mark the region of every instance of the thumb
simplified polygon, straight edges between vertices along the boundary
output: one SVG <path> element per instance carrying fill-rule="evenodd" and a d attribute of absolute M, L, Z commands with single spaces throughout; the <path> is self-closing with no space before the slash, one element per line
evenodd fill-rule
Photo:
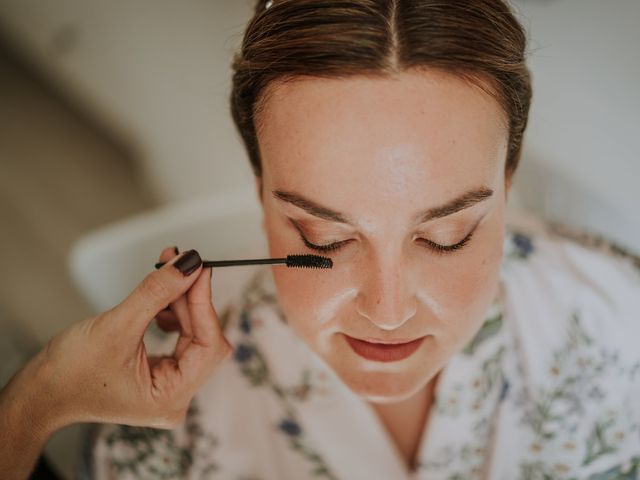
<path fill-rule="evenodd" d="M 194 274 L 200 270 L 202 263 L 200 256 L 196 250 L 189 250 L 174 258 L 159 269 L 148 274 L 138 286 L 119 304 L 111 310 L 113 321 L 121 324 L 120 332 L 130 332 L 136 336 L 141 337 L 150 323 L 157 313 L 185 293 L 199 276 Z"/>

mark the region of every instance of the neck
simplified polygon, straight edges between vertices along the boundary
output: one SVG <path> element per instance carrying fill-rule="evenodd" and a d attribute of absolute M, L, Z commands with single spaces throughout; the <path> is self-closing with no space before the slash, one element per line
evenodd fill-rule
<path fill-rule="evenodd" d="M 426 428 L 427 421 L 434 397 L 435 387 L 438 378 L 437 374 L 427 385 L 409 398 L 399 402 L 388 404 L 371 404 L 374 410 L 382 422 L 405 461 L 410 471 L 414 470 L 420 446 L 420 442 Z"/>

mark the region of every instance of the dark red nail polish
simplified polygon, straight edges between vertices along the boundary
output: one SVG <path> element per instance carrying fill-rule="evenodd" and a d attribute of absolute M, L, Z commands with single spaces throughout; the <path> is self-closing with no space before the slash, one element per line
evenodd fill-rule
<path fill-rule="evenodd" d="M 179 254 L 179 250 L 177 246 L 174 246 L 174 251 L 176 256 L 177 255 Z"/>
<path fill-rule="evenodd" d="M 188 276 L 198 269 L 202 263 L 201 258 L 197 251 L 192 249 L 188 251 L 182 256 L 173 264 L 184 276 Z"/>

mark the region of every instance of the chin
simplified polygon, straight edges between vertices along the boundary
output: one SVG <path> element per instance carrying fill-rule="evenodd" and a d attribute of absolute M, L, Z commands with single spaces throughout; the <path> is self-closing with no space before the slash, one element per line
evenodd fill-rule
<path fill-rule="evenodd" d="M 405 372 L 396 372 L 364 371 L 363 370 L 346 372 L 336 371 L 337 374 L 349 389 L 355 394 L 367 402 L 381 404 L 387 404 L 400 402 L 409 398 L 415 394 L 429 382 L 436 374 L 424 376 L 424 372 L 409 371 Z"/>

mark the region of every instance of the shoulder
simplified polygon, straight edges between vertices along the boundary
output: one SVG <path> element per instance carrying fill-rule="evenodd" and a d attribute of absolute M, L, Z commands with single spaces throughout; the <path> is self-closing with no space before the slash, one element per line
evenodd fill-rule
<path fill-rule="evenodd" d="M 637 346 L 640 330 L 640 263 L 637 258 L 601 238 L 577 233 L 556 226 L 539 224 L 534 228 L 510 228 L 506 237 L 502 276 L 506 324 L 513 334 L 513 364 L 509 376 L 515 388 L 513 399 L 521 433 L 527 439 L 528 467 L 547 465 L 550 458 L 581 472 L 600 472 L 637 454 L 636 437 L 640 422 L 640 410 L 636 400 L 640 394 L 640 350 Z"/>
<path fill-rule="evenodd" d="M 501 279 L 506 293 L 507 301 L 516 321 L 523 322 L 535 322 L 541 335 L 560 334 L 556 330 L 563 320 L 578 317 L 584 327 L 602 341 L 609 340 L 625 345 L 630 343 L 629 335 L 640 334 L 640 323 L 638 319 L 640 308 L 640 258 L 604 238 L 575 231 L 556 225 L 539 223 L 534 225 L 509 227 L 505 239 L 505 250 Z"/>
<path fill-rule="evenodd" d="M 640 335 L 640 258 L 601 238 L 545 223 L 537 223 L 507 228 L 501 281 L 504 290 L 506 315 L 521 345 L 521 353 L 532 365 L 542 362 L 553 352 L 564 349 L 569 338 L 573 338 L 580 332 L 581 337 L 589 340 L 588 345 L 592 348 L 613 350 L 628 363 L 640 360 L 640 354 L 635 341 Z"/>

